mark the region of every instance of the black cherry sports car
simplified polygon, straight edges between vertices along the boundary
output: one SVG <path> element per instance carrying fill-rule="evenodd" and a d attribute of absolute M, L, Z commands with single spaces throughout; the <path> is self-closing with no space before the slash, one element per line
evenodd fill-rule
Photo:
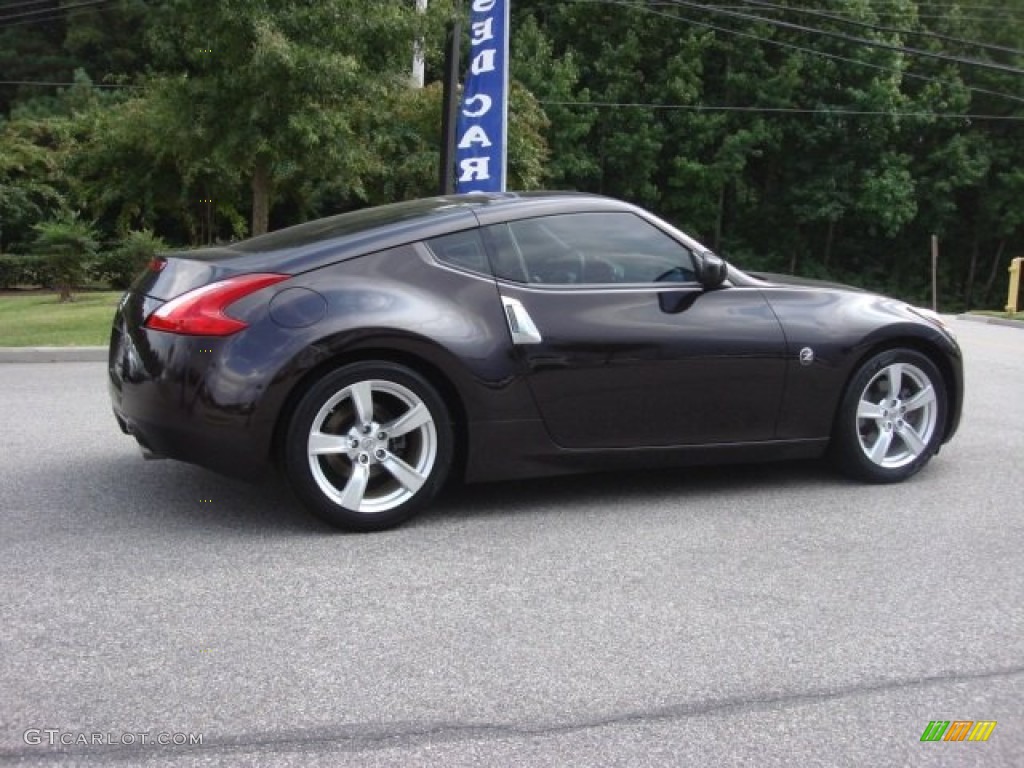
<path fill-rule="evenodd" d="M 897 300 L 841 286 L 745 274 L 651 213 L 619 201 L 581 194 L 524 193 L 443 197 L 390 205 L 321 219 L 224 247 L 174 253 L 155 259 L 119 303 L 108 352 L 110 392 L 117 421 L 151 455 L 171 457 L 234 475 L 256 477 L 278 466 L 309 510 L 346 529 L 369 530 L 394 526 L 425 506 L 449 478 L 478 481 L 641 466 L 757 461 L 830 455 L 841 470 L 868 482 L 899 482 L 921 469 L 957 429 L 964 392 L 959 346 L 937 316 Z"/>

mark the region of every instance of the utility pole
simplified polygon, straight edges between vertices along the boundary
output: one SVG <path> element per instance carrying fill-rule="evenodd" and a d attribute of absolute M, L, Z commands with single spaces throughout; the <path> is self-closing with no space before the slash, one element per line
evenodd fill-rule
<path fill-rule="evenodd" d="M 447 25 L 445 53 L 445 75 L 443 85 L 442 129 L 439 178 L 441 195 L 452 195 L 455 191 L 455 180 L 454 167 L 456 152 L 456 135 L 459 92 L 459 81 L 460 43 L 462 35 L 462 27 L 460 19 L 456 16 Z"/>
<path fill-rule="evenodd" d="M 425 80 L 424 47 L 424 42 L 423 38 L 419 38 L 415 41 L 412 70 L 412 77 L 413 83 L 416 88 L 423 88 Z M 425 14 L 427 10 L 428 0 L 416 0 L 416 9 L 421 14 Z"/>

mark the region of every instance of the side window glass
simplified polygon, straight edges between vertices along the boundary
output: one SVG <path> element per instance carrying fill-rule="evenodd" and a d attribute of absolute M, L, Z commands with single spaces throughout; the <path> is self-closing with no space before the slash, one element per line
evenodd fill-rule
<path fill-rule="evenodd" d="M 640 217 L 627 212 L 554 215 L 512 222 L 507 225 L 506 244 L 502 247 L 494 246 L 497 253 L 506 253 L 496 266 L 497 276 L 520 281 L 538 284 L 560 285 L 573 284 L 625 284 L 675 282 L 693 282 L 695 278 L 693 255 L 689 249 Z"/>
<path fill-rule="evenodd" d="M 438 260 L 453 267 L 489 276 L 491 272 L 486 253 L 478 230 L 474 229 L 450 234 L 426 241 L 427 246 Z"/>

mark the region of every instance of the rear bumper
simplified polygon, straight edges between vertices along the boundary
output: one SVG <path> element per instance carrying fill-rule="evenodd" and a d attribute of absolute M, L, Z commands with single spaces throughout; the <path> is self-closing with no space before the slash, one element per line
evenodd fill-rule
<path fill-rule="evenodd" d="M 203 435 L 201 439 L 194 429 L 169 426 L 165 423 L 154 423 L 132 418 L 115 410 L 115 416 L 125 432 L 135 438 L 144 459 L 154 459 L 169 458 L 197 465 L 225 475 L 251 481 L 259 481 L 271 468 L 268 461 L 246 449 L 244 437 L 227 436 L 212 441 L 208 435 Z"/>
<path fill-rule="evenodd" d="M 224 474 L 251 480 L 259 479 L 269 468 L 271 427 L 261 424 L 256 417 L 257 399 L 248 387 L 227 385 L 223 376 L 210 376 L 211 370 L 224 368 L 220 356 L 226 340 L 179 336 L 148 330 L 125 320 L 125 313 L 131 313 L 138 299 L 130 299 L 114 319 L 108 358 L 108 386 L 114 416 L 123 432 L 134 437 L 149 457 L 165 457 L 199 465 Z"/>

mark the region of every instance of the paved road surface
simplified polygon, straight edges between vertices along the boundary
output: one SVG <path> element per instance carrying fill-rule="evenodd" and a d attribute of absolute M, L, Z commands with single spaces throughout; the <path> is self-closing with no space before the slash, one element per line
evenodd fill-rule
<path fill-rule="evenodd" d="M 558 766 L 751 766 L 1024 765 L 1024 331 L 958 321 L 968 360 L 968 398 L 961 435 L 920 476 L 897 488 L 851 485 L 818 464 L 639 473 L 480 486 L 451 493 L 435 510 L 400 530 L 369 536 L 337 534 L 305 516 L 278 486 L 249 487 L 179 463 L 143 462 L 108 413 L 102 364 L 0 365 L 0 641 L 0 765 Z M 988 743 L 920 743 L 929 720 L 998 720 Z M 202 734 L 202 747 L 141 745 L 142 734 Z M 48 746 L 48 728 L 56 741 L 94 738 L 103 743 Z"/>

